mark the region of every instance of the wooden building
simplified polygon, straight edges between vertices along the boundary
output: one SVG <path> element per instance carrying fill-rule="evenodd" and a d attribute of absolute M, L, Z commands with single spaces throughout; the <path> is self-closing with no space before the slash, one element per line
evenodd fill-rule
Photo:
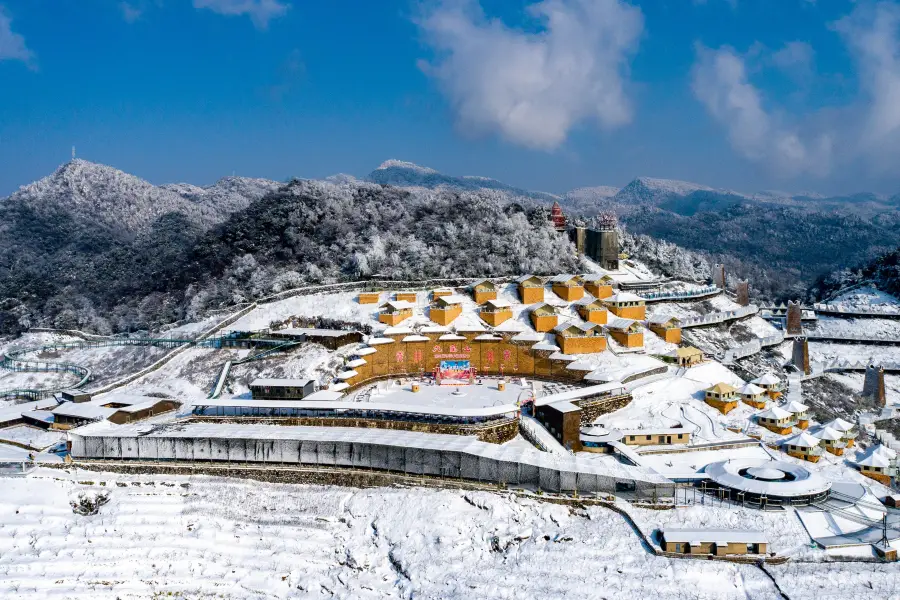
<path fill-rule="evenodd" d="M 496 299 L 494 300 L 489 300 L 482 305 L 479 315 L 484 321 L 490 325 L 495 327 L 512 318 L 512 306 L 509 301 L 502 299 Z"/>
<path fill-rule="evenodd" d="M 836 418 L 825 424 L 825 426 L 840 432 L 843 440 L 848 448 L 854 446 L 857 433 L 853 424 L 841 418 Z"/>
<path fill-rule="evenodd" d="M 809 422 L 808 407 L 805 405 L 797 401 L 792 401 L 781 407 L 785 410 L 789 412 L 793 415 L 793 419 L 797 422 L 797 427 L 804 430 L 808 428 Z"/>
<path fill-rule="evenodd" d="M 517 287 L 520 299 L 523 304 L 530 304 L 539 303 L 544 301 L 544 284 L 541 278 L 534 275 L 526 275 L 517 279 Z"/>
<path fill-rule="evenodd" d="M 444 326 L 448 325 L 462 313 L 462 309 L 464 298 L 458 295 L 451 295 L 447 296 L 439 296 L 431 305 L 429 311 L 429 318 L 434 322 Z"/>
<path fill-rule="evenodd" d="M 681 427 L 677 428 L 662 428 L 650 427 L 645 429 L 631 430 L 626 430 L 622 431 L 622 442 L 628 445 L 662 445 L 689 444 L 691 439 L 691 432 L 685 428 Z"/>
<path fill-rule="evenodd" d="M 176 410 L 181 404 L 174 399 L 166 398 L 147 398 L 146 401 L 117 408 L 107 419 L 111 422 L 118 424 L 130 423 Z"/>
<path fill-rule="evenodd" d="M 581 419 L 581 408 L 568 401 L 562 401 L 535 407 L 535 417 L 557 440 L 561 445 L 574 452 L 581 451 L 580 431 Z"/>
<path fill-rule="evenodd" d="M 315 381 L 311 379 L 286 379 L 260 378 L 250 382 L 251 395 L 253 399 L 282 400 L 298 400 L 302 399 L 306 396 L 315 392 Z"/>
<path fill-rule="evenodd" d="M 368 291 L 366 292 L 360 292 L 358 296 L 358 304 L 377 304 L 380 300 L 381 292 L 373 291 Z"/>
<path fill-rule="evenodd" d="M 694 347 L 687 346 L 676 348 L 675 350 L 670 356 L 674 357 L 676 364 L 680 367 L 691 367 L 702 363 L 705 357 L 702 351 Z"/>
<path fill-rule="evenodd" d="M 646 309 L 645 300 L 635 294 L 628 292 L 620 292 L 603 300 L 609 311 L 619 317 L 637 320 L 644 320 L 646 317 Z"/>
<path fill-rule="evenodd" d="M 563 274 L 550 279 L 552 289 L 555 294 L 564 300 L 571 302 L 576 301 L 584 297 L 585 290 L 579 275 Z"/>
<path fill-rule="evenodd" d="M 538 332 L 548 332 L 553 330 L 558 324 L 558 313 L 556 308 L 549 304 L 543 302 L 530 308 L 529 317 L 533 327 Z"/>
<path fill-rule="evenodd" d="M 739 389 L 738 392 L 743 402 L 748 405 L 758 409 L 766 409 L 769 398 L 764 389 L 752 383 L 747 383 Z"/>
<path fill-rule="evenodd" d="M 471 286 L 472 295 L 475 302 L 480 305 L 486 302 L 497 298 L 498 289 L 496 284 L 488 280 L 482 280 L 475 283 Z"/>
<path fill-rule="evenodd" d="M 682 338 L 681 323 L 678 318 L 662 314 L 651 316 L 647 321 L 649 329 L 655 333 L 666 342 L 680 344 Z"/>
<path fill-rule="evenodd" d="M 397 301 L 415 303 L 417 302 L 417 293 L 409 291 L 399 291 L 395 292 L 394 299 Z"/>
<path fill-rule="evenodd" d="M 394 326 L 400 323 L 406 319 L 412 317 L 414 305 L 406 301 L 389 301 L 380 306 L 379 321 L 388 325 Z"/>
<path fill-rule="evenodd" d="M 60 391 L 59 394 L 60 400 L 64 402 L 74 402 L 76 403 L 87 402 L 91 400 L 92 396 L 91 394 L 82 390 L 72 389 L 69 389 Z"/>
<path fill-rule="evenodd" d="M 586 274 L 581 277 L 586 291 L 597 299 L 604 299 L 613 295 L 613 282 L 612 278 L 605 274 L 597 274 Z"/>
<path fill-rule="evenodd" d="M 768 373 L 750 382 L 764 389 L 771 399 L 776 399 L 781 396 L 782 385 L 780 380 L 775 376 L 770 373 Z"/>
<path fill-rule="evenodd" d="M 450 296 L 455 295 L 454 289 L 449 288 L 439 288 L 432 291 L 432 301 L 436 300 L 437 298 Z"/>
<path fill-rule="evenodd" d="M 805 432 L 802 432 L 784 441 L 782 445 L 788 455 L 811 462 L 818 462 L 824 452 L 821 446 L 821 440 Z"/>
<path fill-rule="evenodd" d="M 553 329 L 557 343 L 562 353 L 567 355 L 597 353 L 606 350 L 606 339 L 602 326 L 589 322 L 580 323 L 568 322 L 558 325 Z"/>
<path fill-rule="evenodd" d="M 52 427 L 55 429 L 68 429 L 81 426 L 93 422 L 105 420 L 117 411 L 118 409 L 101 406 L 92 402 L 83 402 L 79 403 L 69 402 L 64 402 L 50 411 L 53 415 L 54 419 Z"/>
<path fill-rule="evenodd" d="M 836 456 L 842 456 L 847 446 L 842 433 L 828 426 L 824 426 L 813 434 L 817 438 L 821 440 L 826 451 Z"/>
<path fill-rule="evenodd" d="M 768 544 L 765 534 L 759 531 L 719 529 L 665 529 L 660 531 L 660 542 L 662 549 L 666 552 L 683 554 L 698 555 L 730 556 L 735 555 L 766 555 Z"/>
<path fill-rule="evenodd" d="M 606 329 L 612 338 L 623 347 L 630 348 L 638 348 L 644 345 L 643 329 L 638 322 L 634 320 L 616 317 L 610 320 L 606 325 Z"/>
<path fill-rule="evenodd" d="M 720 382 L 705 390 L 705 402 L 716 409 L 725 414 L 736 408 L 738 404 L 737 391 L 734 387 L 726 383 Z"/>
<path fill-rule="evenodd" d="M 590 297 L 586 297 L 577 303 L 576 310 L 583 320 L 593 323 L 600 324 L 606 324 L 608 320 L 608 311 L 601 301 Z"/>
<path fill-rule="evenodd" d="M 889 459 L 879 454 L 872 452 L 860 460 L 855 463 L 862 474 L 881 483 L 887 487 L 891 487 L 891 464 Z"/>
<path fill-rule="evenodd" d="M 761 426 L 779 435 L 785 435 L 791 433 L 796 422 L 793 417 L 792 413 L 776 406 L 774 406 L 765 410 L 757 415 L 757 423 Z"/>

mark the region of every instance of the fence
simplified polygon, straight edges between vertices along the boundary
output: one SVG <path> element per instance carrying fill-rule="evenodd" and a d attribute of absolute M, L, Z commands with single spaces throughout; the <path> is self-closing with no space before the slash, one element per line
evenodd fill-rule
<path fill-rule="evenodd" d="M 754 315 L 758 313 L 758 307 L 752 304 L 748 306 L 729 311 L 716 312 L 697 317 L 681 319 L 681 329 L 711 325 L 744 318 Z"/>
<path fill-rule="evenodd" d="M 670 291 L 646 292 L 641 295 L 647 301 L 678 300 L 690 300 L 705 297 L 713 296 L 721 294 L 722 290 L 714 286 L 705 286 L 707 287 L 684 291 Z"/>
<path fill-rule="evenodd" d="M 759 353 L 763 348 L 778 345 L 784 341 L 785 337 L 783 332 L 778 332 L 775 334 L 755 339 L 750 342 L 734 347 L 727 349 L 722 356 L 722 362 L 725 364 L 730 364 L 737 360 Z"/>

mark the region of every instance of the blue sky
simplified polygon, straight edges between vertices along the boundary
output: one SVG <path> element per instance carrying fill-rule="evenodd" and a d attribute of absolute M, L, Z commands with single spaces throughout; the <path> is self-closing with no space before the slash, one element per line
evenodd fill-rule
<path fill-rule="evenodd" d="M 82 158 L 114 166 L 157 183 L 184 181 L 205 185 L 229 173 L 281 179 L 291 176 L 322 177 L 342 171 L 362 177 L 387 158 L 409 160 L 453 174 L 487 175 L 522 187 L 558 192 L 584 185 L 623 185 L 638 175 L 673 178 L 748 191 L 767 189 L 900 193 L 900 171 L 895 166 L 900 133 L 900 3 L 826 0 L 663 0 L 629 3 L 622 0 L 435 0 L 431 1 L 171 0 L 0 0 L 0 196 L 44 175 L 68 159 L 73 144 Z"/>

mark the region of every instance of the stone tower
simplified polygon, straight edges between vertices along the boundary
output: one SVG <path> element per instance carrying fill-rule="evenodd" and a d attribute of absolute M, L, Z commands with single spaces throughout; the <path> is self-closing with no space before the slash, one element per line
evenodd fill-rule
<path fill-rule="evenodd" d="M 713 268 L 712 274 L 713 284 L 718 288 L 724 290 L 726 289 L 726 277 L 725 266 L 721 264 L 715 264 Z"/>
<path fill-rule="evenodd" d="M 619 271 L 619 246 L 617 230 L 617 219 L 614 213 L 605 213 L 600 215 L 599 220 L 600 252 L 599 263 L 602 269 L 612 271 Z"/>
<path fill-rule="evenodd" d="M 742 306 L 747 306 L 750 304 L 749 289 L 749 282 L 746 280 L 739 280 L 736 285 L 736 299 L 738 304 Z"/>
<path fill-rule="evenodd" d="M 788 302 L 785 331 L 789 335 L 802 335 L 802 310 L 800 301 L 795 302 L 789 301 Z"/>
<path fill-rule="evenodd" d="M 866 369 L 862 395 L 874 399 L 877 406 L 886 407 L 886 400 L 884 376 L 884 367 L 876 365 L 869 365 Z"/>
<path fill-rule="evenodd" d="M 792 362 L 803 374 L 810 374 L 811 372 L 809 357 L 808 340 L 804 337 L 796 337 L 793 342 L 792 355 Z"/>

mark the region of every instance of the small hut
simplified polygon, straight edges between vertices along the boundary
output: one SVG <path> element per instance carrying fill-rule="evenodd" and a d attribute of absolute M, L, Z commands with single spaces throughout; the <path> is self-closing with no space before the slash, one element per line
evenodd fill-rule
<path fill-rule="evenodd" d="M 380 306 L 379 321 L 388 325 L 394 326 L 408 318 L 412 317 L 414 305 L 406 301 L 389 301 Z"/>
<path fill-rule="evenodd" d="M 613 282 L 612 278 L 605 274 L 587 274 L 582 276 L 582 280 L 586 291 L 597 299 L 604 299 L 613 295 Z"/>
<path fill-rule="evenodd" d="M 533 275 L 526 275 L 517 279 L 517 287 L 520 299 L 523 304 L 532 304 L 544 301 L 544 284 L 540 277 Z"/>
<path fill-rule="evenodd" d="M 609 311 L 619 317 L 637 320 L 644 320 L 646 317 L 646 306 L 644 298 L 629 292 L 620 292 L 603 300 Z"/>
<path fill-rule="evenodd" d="M 675 317 L 663 314 L 657 314 L 647 320 L 649 329 L 655 333 L 666 342 L 680 344 L 682 338 L 681 323 L 679 319 Z"/>
<path fill-rule="evenodd" d="M 792 413 L 776 406 L 773 406 L 757 415 L 757 421 L 759 425 L 779 435 L 785 435 L 791 433 L 795 424 Z"/>
<path fill-rule="evenodd" d="M 429 318 L 434 322 L 444 326 L 448 325 L 462 313 L 463 297 L 458 295 L 450 295 L 448 296 L 439 296 L 431 305 L 429 311 Z"/>
<path fill-rule="evenodd" d="M 604 351 L 606 347 L 606 339 L 602 326 L 589 322 L 580 323 L 568 322 L 559 325 L 553 329 L 558 344 L 563 354 L 567 355 L 597 353 Z"/>
<path fill-rule="evenodd" d="M 738 403 L 737 398 L 737 390 L 732 386 L 724 382 L 720 382 L 705 390 L 705 402 L 716 409 L 725 414 L 736 408 Z"/>
<path fill-rule="evenodd" d="M 502 299 L 494 299 L 485 302 L 480 310 L 479 317 L 491 326 L 497 326 L 506 321 L 512 318 L 512 305 L 509 301 Z"/>
<path fill-rule="evenodd" d="M 802 432 L 782 442 L 782 445 L 788 455 L 811 462 L 818 462 L 824 452 L 821 446 L 821 440 L 805 432 Z"/>
<path fill-rule="evenodd" d="M 486 279 L 474 283 L 471 287 L 473 298 L 477 305 L 483 304 L 489 300 L 492 300 L 497 298 L 498 289 L 496 284 Z"/>
<path fill-rule="evenodd" d="M 551 305 L 543 302 L 529 308 L 529 317 L 533 327 L 538 332 L 548 332 L 553 330 L 558 324 L 558 316 L 557 309 Z"/>
<path fill-rule="evenodd" d="M 627 348 L 638 348 L 644 346 L 643 329 L 638 322 L 634 320 L 616 317 L 607 322 L 606 329 L 614 340 L 621 345 Z"/>
<path fill-rule="evenodd" d="M 565 274 L 554 277 L 550 280 L 552 289 L 554 293 L 564 300 L 572 302 L 583 298 L 585 290 L 581 280 L 577 275 Z"/>
<path fill-rule="evenodd" d="M 608 311 L 601 301 L 590 297 L 586 297 L 577 303 L 576 309 L 581 318 L 586 321 L 598 324 L 606 324 L 608 320 Z"/>
<path fill-rule="evenodd" d="M 746 404 L 758 409 L 765 409 L 768 401 L 768 397 L 764 389 L 752 383 L 747 383 L 738 390 L 738 392 L 742 401 Z"/>

